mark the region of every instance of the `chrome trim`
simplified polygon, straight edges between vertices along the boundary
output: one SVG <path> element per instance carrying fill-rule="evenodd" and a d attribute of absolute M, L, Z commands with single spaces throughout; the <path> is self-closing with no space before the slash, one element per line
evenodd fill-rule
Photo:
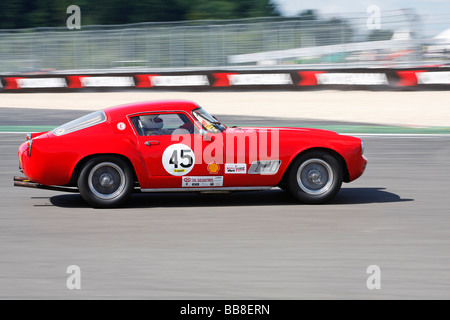
<path fill-rule="evenodd" d="M 78 189 L 74 188 L 67 187 L 51 186 L 41 185 L 37 183 L 29 181 L 14 181 L 14 187 L 22 187 L 31 188 L 42 189 L 60 192 L 69 192 L 78 193 L 79 191 Z"/>
<path fill-rule="evenodd" d="M 196 191 L 194 192 L 211 191 L 258 191 L 269 190 L 275 187 L 271 186 L 258 186 L 256 187 L 221 187 L 205 188 L 201 187 L 185 188 L 165 188 L 145 189 L 141 189 L 141 192 L 189 192 Z"/>
<path fill-rule="evenodd" d="M 28 157 L 31 157 L 31 152 L 33 141 L 31 138 L 30 140 L 28 140 L 29 145 L 28 146 Z"/>
<path fill-rule="evenodd" d="M 257 161 L 253 161 L 249 169 L 248 170 L 248 174 L 273 175 L 277 173 L 281 165 L 281 160 L 259 160 Z M 271 170 L 267 172 L 262 172 L 263 168 L 264 169 L 268 167 Z"/>
<path fill-rule="evenodd" d="M 158 141 L 146 141 L 144 144 L 147 146 L 151 147 L 153 145 L 160 145 L 160 142 Z"/>

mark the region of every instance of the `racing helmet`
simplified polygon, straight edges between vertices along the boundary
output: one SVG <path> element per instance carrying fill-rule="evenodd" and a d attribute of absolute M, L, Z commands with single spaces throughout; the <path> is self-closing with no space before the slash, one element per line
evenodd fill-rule
<path fill-rule="evenodd" d="M 164 122 L 163 124 L 163 119 L 159 118 L 159 116 L 157 115 L 152 115 L 148 116 L 145 116 L 140 118 L 145 129 L 150 130 L 155 130 L 163 128 Z"/>

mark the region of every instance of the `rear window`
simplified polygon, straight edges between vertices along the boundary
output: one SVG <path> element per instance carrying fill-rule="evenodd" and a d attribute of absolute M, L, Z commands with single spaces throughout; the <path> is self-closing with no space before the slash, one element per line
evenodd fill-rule
<path fill-rule="evenodd" d="M 106 116 L 104 111 L 97 111 L 92 113 L 91 113 L 75 120 L 71 121 L 56 128 L 52 132 L 54 135 L 59 136 L 74 132 L 102 123 L 106 121 Z"/>

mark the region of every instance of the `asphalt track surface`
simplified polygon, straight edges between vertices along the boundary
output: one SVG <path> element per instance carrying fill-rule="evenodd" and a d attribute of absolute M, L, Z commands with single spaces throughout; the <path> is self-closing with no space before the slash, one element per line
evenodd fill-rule
<path fill-rule="evenodd" d="M 308 205 L 296 203 L 288 194 L 280 190 L 228 194 L 135 194 L 124 209 L 92 209 L 76 194 L 13 187 L 12 177 L 18 174 L 17 146 L 24 140 L 24 134 L 2 133 L 0 137 L 0 298 L 58 298 L 69 299 L 92 298 L 205 299 L 418 299 L 450 299 L 450 212 L 449 208 L 450 172 L 450 137 L 430 136 L 426 137 L 372 136 L 364 137 L 369 164 L 365 174 L 355 182 L 346 184 L 331 203 L 324 205 Z M 81 269 L 81 290 L 68 290 L 66 285 L 68 265 L 78 265 Z M 381 269 L 381 290 L 368 290 L 366 268 L 377 264 Z M 40 117 L 41 124 L 73 118 L 73 113 L 63 112 L 54 118 Z M 25 114 L 17 109 L 9 121 Z"/>

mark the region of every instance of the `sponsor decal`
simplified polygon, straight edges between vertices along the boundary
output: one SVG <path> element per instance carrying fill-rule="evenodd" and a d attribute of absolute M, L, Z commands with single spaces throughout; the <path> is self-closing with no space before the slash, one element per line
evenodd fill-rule
<path fill-rule="evenodd" d="M 182 180 L 182 187 L 219 187 L 223 186 L 223 177 L 221 176 L 216 176 L 212 177 L 208 176 L 190 176 L 188 177 L 183 177 Z"/>
<path fill-rule="evenodd" d="M 441 71 L 439 72 L 427 72 L 417 73 L 416 75 L 418 79 L 418 84 L 450 84 L 450 72 L 448 71 Z"/>
<path fill-rule="evenodd" d="M 385 73 L 323 73 L 321 74 L 316 74 L 318 84 L 323 85 L 388 85 L 387 77 Z"/>
<path fill-rule="evenodd" d="M 152 85 L 156 87 L 157 86 L 209 86 L 210 84 L 207 75 L 181 75 L 179 76 L 155 76 L 150 79 Z"/>
<path fill-rule="evenodd" d="M 11 81 L 7 81 L 7 85 L 4 89 L 18 89 L 39 88 L 62 88 L 67 87 L 67 84 L 65 78 L 19 78 L 11 77 L 9 78 L 4 78 Z"/>
<path fill-rule="evenodd" d="M 126 129 L 126 124 L 122 122 L 119 122 L 117 125 L 117 129 L 122 131 Z"/>
<path fill-rule="evenodd" d="M 229 75 L 230 84 L 235 86 L 242 85 L 286 85 L 293 84 L 292 79 L 289 73 L 275 73 L 271 74 L 241 74 Z"/>
<path fill-rule="evenodd" d="M 134 87 L 135 83 L 133 77 L 115 77 L 105 76 L 102 76 L 98 77 L 88 77 L 80 78 L 82 86 L 87 87 Z"/>
<path fill-rule="evenodd" d="M 135 76 L 137 80 L 136 88 L 151 87 L 155 87 L 190 86 L 209 86 L 210 84 L 207 75 L 175 75 L 165 76 L 158 74 L 139 74 Z"/>
<path fill-rule="evenodd" d="M 212 162 L 208 164 L 207 168 L 210 174 L 216 174 L 218 173 L 220 169 L 220 165 L 215 162 Z"/>
<path fill-rule="evenodd" d="M 225 164 L 225 173 L 228 174 L 246 174 L 247 170 L 246 169 L 246 165 L 245 163 L 243 164 Z"/>
<path fill-rule="evenodd" d="M 182 176 L 187 174 L 193 169 L 195 162 L 195 155 L 192 149 L 188 146 L 184 144 L 174 144 L 167 147 L 164 152 L 162 158 L 162 163 L 166 171 L 170 174 L 176 176 Z"/>

